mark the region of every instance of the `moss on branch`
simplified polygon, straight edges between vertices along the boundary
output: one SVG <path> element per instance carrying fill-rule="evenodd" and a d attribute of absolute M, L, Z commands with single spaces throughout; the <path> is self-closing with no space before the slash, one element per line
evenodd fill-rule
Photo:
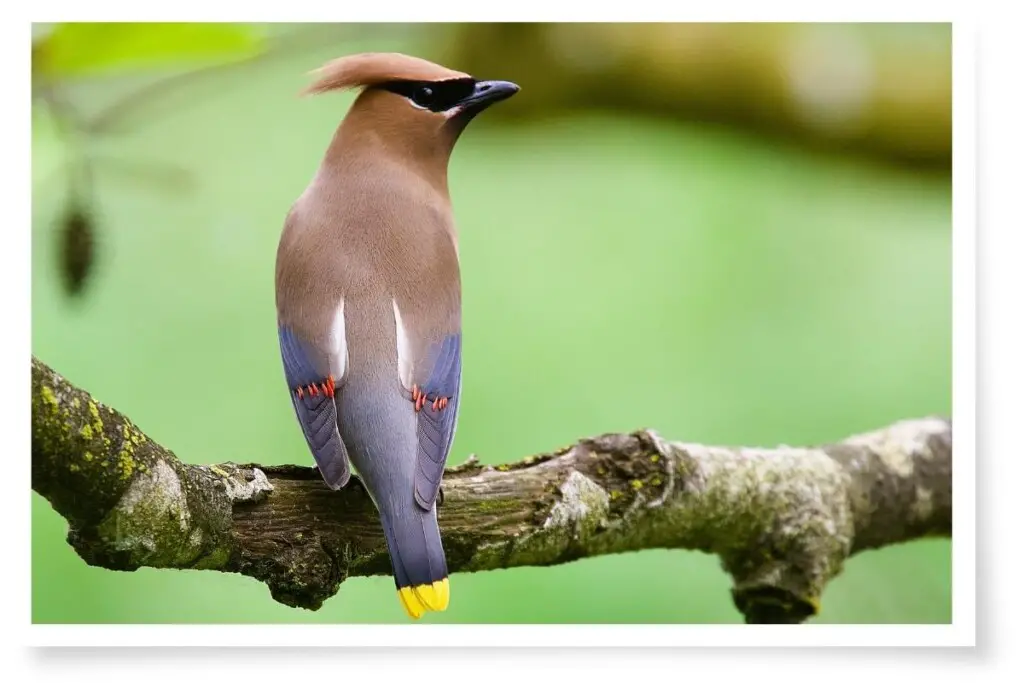
<path fill-rule="evenodd" d="M 816 613 L 825 584 L 839 573 L 846 558 L 859 551 L 927 536 L 951 534 L 952 441 L 950 420 L 928 418 L 904 421 L 830 445 L 808 448 L 743 448 L 668 442 L 649 430 L 587 438 L 566 448 L 492 468 L 473 459 L 446 472 L 438 515 L 451 572 L 559 564 L 593 556 L 655 548 L 685 548 L 716 554 L 734 581 L 732 599 L 748 622 L 799 622 Z M 69 521 L 69 542 L 88 564 L 118 570 L 152 567 L 238 572 L 266 583 L 274 600 L 291 606 L 317 610 L 348 577 L 391 572 L 375 508 L 357 478 L 339 493 L 325 487 L 316 468 L 249 464 L 187 465 L 145 435 L 128 418 L 102 404 L 33 357 L 32 364 L 32 487 Z"/>

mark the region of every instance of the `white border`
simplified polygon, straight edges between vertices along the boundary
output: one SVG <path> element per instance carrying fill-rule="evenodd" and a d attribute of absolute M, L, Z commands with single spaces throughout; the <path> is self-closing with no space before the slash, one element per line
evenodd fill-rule
<path fill-rule="evenodd" d="M 954 60 L 953 69 L 953 188 L 952 211 L 953 224 L 952 253 L 953 334 L 952 338 L 953 372 L 952 380 L 953 450 L 953 476 L 952 615 L 953 627 L 970 633 L 970 643 L 974 644 L 976 595 L 976 479 L 978 458 L 976 432 L 976 299 L 977 218 L 976 193 L 976 49 L 974 28 L 956 24 L 953 33 Z"/>
<path fill-rule="evenodd" d="M 455 648 L 501 646 L 539 648 L 594 647 L 633 647 L 652 648 L 675 647 L 777 647 L 786 648 L 814 646 L 901 647 L 942 647 L 974 645 L 974 633 L 959 622 L 949 625 L 805 625 L 795 626 L 730 625 L 432 625 L 426 624 L 392 625 L 341 624 L 337 625 L 241 625 L 221 626 L 195 625 L 32 625 L 30 641 L 32 645 L 113 647 L 164 645 L 199 647 L 352 647 Z"/>
<path fill-rule="evenodd" d="M 958 21 L 954 29 L 954 140 L 956 155 L 954 178 L 954 412 L 956 416 L 954 474 L 953 625 L 888 626 L 859 626 L 808 625 L 797 627 L 710 625 L 609 626 L 599 625 L 538 626 L 482 625 L 268 625 L 264 626 L 32 625 L 19 631 L 32 645 L 132 646 L 157 645 L 226 646 L 391 646 L 442 647 L 457 643 L 461 647 L 505 645 L 537 647 L 686 646 L 702 647 L 729 646 L 798 647 L 811 646 L 936 646 L 975 644 L 975 319 L 975 190 L 974 26 Z M 779 16 L 779 7 L 795 3 L 775 2 L 771 19 L 827 20 L 836 13 L 816 4 Z M 3 496 L 3 504 L 17 508 L 5 519 L 24 519 L 21 546 L 29 557 L 28 495 Z M 188 17 L 193 20 L 240 18 L 204 3 L 175 2 L 179 11 L 191 5 Z M 615 17 L 599 9 L 587 19 L 657 20 L 667 18 L 631 1 L 632 13 Z M 141 5 L 126 12 L 105 8 L 90 2 L 90 19 L 145 19 Z M 677 20 L 729 20 L 730 14 L 719 0 L 712 11 L 696 7 Z M 419 12 L 406 13 L 402 20 L 467 18 L 466 13 L 425 13 L 421 3 Z M 860 14 L 874 6 L 876 18 L 892 14 L 893 3 L 859 3 Z M 82 17 L 77 2 L 66 9 L 37 19 Z M 30 590 L 22 590 L 21 626 L 30 620 Z M 928 4 L 933 21 L 950 17 L 944 3 Z M 579 18 L 579 14 L 564 12 L 529 18 L 538 20 Z M 27 51 L 28 39 L 20 34 L 6 44 Z M 306 13 L 287 20 L 323 20 L 323 13 Z M 766 11 L 743 12 L 744 19 L 769 18 Z M 265 12 L 249 12 L 246 20 L 270 19 Z M 5 413 L 27 421 L 27 409 Z M 26 175 L 17 186 L 30 196 Z M 21 484 L 29 479 L 28 465 L 23 463 Z M 28 347 L 13 359 L 20 364 L 27 355 Z M 18 368 L 12 374 L 23 380 L 28 373 Z M 27 433 L 23 447 L 11 453 L 28 453 Z M 28 586 L 29 572 L 23 572 L 23 585 Z M 384 17 L 364 16 L 359 20 L 376 20 Z M 908 20 L 890 15 L 887 20 Z M 334 20 L 342 20 L 336 7 Z M 24 399 L 16 393 L 11 402 Z M 847 15 L 835 20 L 855 19 Z"/>

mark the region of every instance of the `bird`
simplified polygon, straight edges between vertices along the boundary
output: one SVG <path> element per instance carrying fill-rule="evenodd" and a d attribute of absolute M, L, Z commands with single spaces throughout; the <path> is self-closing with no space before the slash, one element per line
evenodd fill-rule
<path fill-rule="evenodd" d="M 437 505 L 442 477 L 456 431 L 462 384 L 462 300 L 458 237 L 448 183 L 448 164 L 456 143 L 469 123 L 485 109 L 518 93 L 519 85 L 509 81 L 479 79 L 412 55 L 368 51 L 333 59 L 317 69 L 303 96 L 356 89 L 357 95 L 340 122 L 311 180 L 287 211 L 276 254 L 275 289 L 278 338 L 285 379 L 296 418 L 322 480 L 331 490 L 343 489 L 355 472 L 378 512 L 399 600 L 411 619 L 448 609 L 450 594 L 447 563 L 437 518 Z"/>

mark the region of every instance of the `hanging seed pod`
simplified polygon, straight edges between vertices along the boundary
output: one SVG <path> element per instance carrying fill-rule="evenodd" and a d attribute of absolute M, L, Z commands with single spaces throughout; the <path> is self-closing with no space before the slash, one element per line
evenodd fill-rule
<path fill-rule="evenodd" d="M 78 201 L 70 201 L 61 219 L 59 242 L 59 269 L 65 291 L 69 296 L 80 296 L 84 290 L 88 279 L 94 270 L 95 252 L 96 246 L 95 241 L 95 217 Z"/>

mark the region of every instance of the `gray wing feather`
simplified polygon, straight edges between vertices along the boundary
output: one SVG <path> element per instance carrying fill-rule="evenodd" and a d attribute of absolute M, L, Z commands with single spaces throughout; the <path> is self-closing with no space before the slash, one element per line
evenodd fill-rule
<path fill-rule="evenodd" d="M 340 489 L 348 483 L 351 475 L 348 452 L 338 430 L 338 416 L 336 398 L 321 392 L 315 395 L 305 391 L 301 398 L 296 391 L 297 387 L 323 383 L 329 374 L 329 358 L 310 344 L 303 340 L 287 326 L 279 325 L 279 341 L 286 378 L 296 416 L 311 452 L 325 482 L 333 489 Z"/>
<path fill-rule="evenodd" d="M 447 407 L 435 411 L 428 402 L 418 413 L 417 426 L 418 444 L 417 471 L 415 481 L 415 497 L 418 504 L 425 510 L 431 509 L 435 502 L 455 433 L 461 385 L 461 334 L 457 333 L 448 336 L 439 344 L 435 345 L 432 355 L 434 359 L 429 377 L 421 388 L 430 400 L 441 397 L 448 399 Z"/>

